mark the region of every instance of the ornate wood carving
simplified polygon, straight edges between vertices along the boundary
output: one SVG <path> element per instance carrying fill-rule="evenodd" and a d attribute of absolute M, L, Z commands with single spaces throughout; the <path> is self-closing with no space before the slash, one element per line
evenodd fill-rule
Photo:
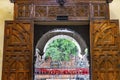
<path fill-rule="evenodd" d="M 16 18 L 19 19 L 25 19 L 32 18 L 36 19 L 47 20 L 53 18 L 51 19 L 56 20 L 57 15 L 58 16 L 63 16 L 61 15 L 65 16 L 64 15 L 69 17 L 70 19 L 72 18 L 77 19 L 75 18 L 79 19 L 83 18 L 88 19 L 89 17 L 89 10 L 90 12 L 88 4 L 82 5 L 82 4 L 78 6 L 66 6 L 63 8 L 60 7 L 56 5 L 54 6 L 45 6 L 45 5 L 43 6 L 39 5 L 35 5 L 34 12 L 30 11 L 32 10 L 32 5 L 28 4 L 17 4 L 17 6 L 16 11 L 17 9 Z"/>
<path fill-rule="evenodd" d="M 94 4 L 93 2 L 92 6 L 92 10 L 93 14 L 92 13 L 92 18 L 109 18 L 109 12 L 107 8 L 107 4 Z"/>
<path fill-rule="evenodd" d="M 39 20 L 37 19 L 42 20 L 56 20 L 56 16 L 58 15 L 62 15 L 66 16 L 66 15 L 68 16 L 68 20 L 83 20 L 100 19 L 109 19 L 109 2 L 113 1 L 111 0 L 65 0 L 65 2 L 64 6 L 60 7 L 56 0 L 14 0 L 16 1 L 12 0 L 10 1 L 14 2 L 15 6 L 15 19 L 23 19 L 23 20 L 25 19 L 30 20 L 28 19 Z"/>
<path fill-rule="evenodd" d="M 18 18 L 32 18 L 30 17 L 34 14 L 32 14 L 32 8 L 33 10 L 32 6 L 33 8 L 32 4 L 28 3 L 20 3 L 14 6 L 17 6 L 15 7 L 16 9 L 15 17 Z"/>
<path fill-rule="evenodd" d="M 81 17 L 88 17 L 89 19 L 89 17 L 90 13 L 89 15 L 90 9 L 89 8 L 89 4 L 83 4 L 85 5 L 82 4 L 78 6 L 76 6 L 76 16 Z"/>
<path fill-rule="evenodd" d="M 89 2 L 94 1 L 92 2 L 97 1 L 101 2 L 104 1 L 109 2 L 109 3 L 113 1 L 114 0 L 74 0 L 75 3 L 82 2 Z M 45 0 L 10 0 L 11 2 L 15 2 L 26 1 L 41 2 Z M 66 0 L 66 2 L 72 2 L 72 0 Z M 56 0 L 47 0 L 47 2 L 52 1 L 56 2 L 54 1 Z"/>
<path fill-rule="evenodd" d="M 32 78 L 32 56 L 33 40 L 32 36 L 33 32 L 31 25 L 32 23 L 28 22 L 30 21 L 26 21 L 23 19 L 42 20 L 56 20 L 56 16 L 61 16 L 63 15 L 68 16 L 69 20 L 81 20 L 102 19 L 109 19 L 109 7 L 108 2 L 110 2 L 113 0 L 66 0 L 66 2 L 63 7 L 59 7 L 59 6 L 56 2 L 56 0 L 11 0 L 9 1 L 14 2 L 15 6 L 15 19 L 18 20 L 23 20 L 23 23 L 22 21 L 6 22 L 5 32 L 4 51 L 3 69 L 2 76 L 2 80 L 31 80 Z M 91 52 L 92 76 L 92 80 L 119 80 L 120 78 L 120 35 L 118 31 L 119 30 L 118 26 L 118 22 L 114 21 L 93 21 L 90 26 L 91 30 L 90 29 L 91 35 L 91 44 L 90 49 L 91 47 Z"/>
<path fill-rule="evenodd" d="M 119 50 L 120 52 L 119 39 L 119 33 L 118 33 L 119 31 L 118 22 L 114 21 L 108 22 L 110 21 L 93 21 L 93 23 L 91 25 L 91 38 L 92 42 L 91 47 L 92 52 L 91 50 L 92 55 L 91 53 L 92 61 L 92 70 L 93 80 L 118 80 L 120 79 L 119 75 L 120 77 L 120 69 L 118 68 L 118 64 L 120 64 L 120 57 Z"/>
<path fill-rule="evenodd" d="M 51 0 L 50 2 L 44 1 L 43 2 L 41 1 L 37 3 L 38 2 L 23 2 L 15 3 L 15 19 L 28 19 L 39 20 L 37 19 L 42 20 L 56 20 L 56 17 L 59 16 L 63 15 L 64 16 L 68 16 L 69 20 L 83 20 L 98 19 L 108 19 L 109 17 L 109 10 L 108 3 L 102 2 L 103 3 L 97 2 L 85 2 L 75 3 L 72 1 L 71 1 L 72 3 L 64 3 L 66 4 L 62 7 L 59 6 L 56 2 Z"/>
<path fill-rule="evenodd" d="M 47 15 L 47 7 L 45 6 L 35 6 L 35 18 L 46 17 Z"/>
<path fill-rule="evenodd" d="M 56 16 L 62 15 L 73 16 L 74 17 L 75 16 L 73 12 L 75 12 L 74 8 L 75 10 L 75 7 L 73 6 L 67 6 L 63 8 L 61 8 L 57 6 L 52 6 L 48 7 L 48 17 L 55 17 L 56 19 Z"/>
<path fill-rule="evenodd" d="M 32 29 L 31 24 L 30 22 L 26 22 L 16 21 L 14 22 L 6 22 L 5 31 L 5 39 L 4 50 L 4 54 L 3 69 L 2 80 L 31 80 L 32 68 L 32 40 L 33 40 L 32 37 Z"/>

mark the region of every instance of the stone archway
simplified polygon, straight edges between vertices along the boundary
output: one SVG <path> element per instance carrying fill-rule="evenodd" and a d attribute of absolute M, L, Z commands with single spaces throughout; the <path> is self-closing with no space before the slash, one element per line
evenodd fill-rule
<path fill-rule="evenodd" d="M 88 73 L 86 77 L 86 75 L 79 75 L 77 74 L 72 76 L 71 79 L 74 79 L 78 77 L 79 79 L 82 78 L 89 80 L 90 80 L 89 77 L 89 62 L 87 58 L 88 54 L 87 48 L 88 49 L 86 44 L 83 38 L 76 32 L 72 30 L 70 30 L 66 28 L 56 28 L 58 29 L 54 29 L 47 32 L 38 40 L 36 47 L 36 53 L 35 53 L 37 58 L 35 63 L 35 67 L 36 69 L 41 68 L 39 69 L 43 68 L 47 68 L 45 69 L 52 68 L 58 68 L 62 69 L 67 68 L 71 68 L 71 67 L 76 69 L 77 68 L 86 68 L 88 69 Z M 77 47 L 78 51 L 76 56 L 72 56 L 70 60 L 68 61 L 54 61 L 50 58 L 52 57 L 46 59 L 46 50 L 48 45 L 55 40 L 57 39 L 66 39 L 72 41 Z M 51 63 L 53 66 L 54 64 L 60 65 L 62 66 L 55 67 L 51 67 Z M 39 75 L 38 75 L 39 77 L 41 76 Z M 43 77 L 42 75 L 41 77 Z M 47 77 L 49 77 L 48 75 Z"/>
<path fill-rule="evenodd" d="M 78 43 L 81 48 L 81 54 L 85 54 L 84 53 L 85 48 L 87 48 L 87 46 L 85 42 L 81 36 L 79 36 L 81 35 L 76 32 L 71 30 L 60 28 L 62 29 L 57 29 L 51 30 L 46 33 L 41 37 L 37 43 L 36 48 L 38 48 L 40 50 L 39 54 L 41 55 L 45 54 L 43 53 L 44 51 L 43 50 L 48 40 L 55 36 L 60 35 L 66 35 L 71 37 L 75 39 Z"/>

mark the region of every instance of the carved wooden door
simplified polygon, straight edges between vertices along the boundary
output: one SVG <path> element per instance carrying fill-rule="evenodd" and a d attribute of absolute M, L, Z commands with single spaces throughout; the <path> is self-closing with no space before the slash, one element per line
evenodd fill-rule
<path fill-rule="evenodd" d="M 19 21 L 7 21 L 5 26 L 5 30 L 4 45 L 3 65 L 2 80 L 31 80 L 32 78 L 32 74 L 31 76 L 32 72 L 32 39 L 33 41 L 32 35 L 33 31 L 31 22 L 29 21 L 23 21 L 25 22 Z"/>
<path fill-rule="evenodd" d="M 120 55 L 119 51 L 120 53 L 120 48 L 119 43 L 120 45 L 119 38 L 120 38 L 119 34 L 119 30 L 118 21 L 107 21 L 103 20 L 105 21 L 92 21 L 91 24 L 91 52 L 92 73 L 92 80 L 120 80 Z"/>

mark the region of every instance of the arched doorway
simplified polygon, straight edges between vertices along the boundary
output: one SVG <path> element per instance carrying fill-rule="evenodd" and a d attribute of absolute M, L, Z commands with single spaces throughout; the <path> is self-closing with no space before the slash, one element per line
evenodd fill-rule
<path fill-rule="evenodd" d="M 89 57 L 89 50 L 88 52 L 89 46 L 87 46 L 86 41 L 82 38 L 80 34 L 75 31 L 65 27 L 56 27 L 49 30 L 45 32 L 38 40 L 35 47 L 35 54 L 36 58 L 34 67 L 35 71 L 35 80 L 38 79 L 46 78 L 47 79 L 79 79 L 90 80 L 89 74 L 90 75 L 89 71 L 90 67 L 89 60 L 88 55 Z M 63 70 L 63 71 L 58 74 L 60 75 L 57 75 L 49 73 L 52 68 L 52 70 L 56 69 L 59 70 Z M 77 74 L 79 73 L 71 73 L 70 69 L 71 70 L 75 70 L 78 71 L 76 69 L 82 70 L 84 72 Z M 41 72 L 43 68 L 48 70 L 48 72 L 46 73 L 41 73 Z M 63 72 L 66 70 L 68 70 L 67 76 L 62 76 L 65 74 Z M 41 75 L 40 74 L 48 75 L 44 77 L 43 75 L 41 77 Z M 71 45 L 73 46 L 72 48 L 70 47 Z M 85 69 L 87 71 L 84 73 Z M 62 46 L 63 45 L 65 46 Z M 72 54 L 73 53 L 75 54 Z M 69 74 L 70 73 L 72 74 Z"/>

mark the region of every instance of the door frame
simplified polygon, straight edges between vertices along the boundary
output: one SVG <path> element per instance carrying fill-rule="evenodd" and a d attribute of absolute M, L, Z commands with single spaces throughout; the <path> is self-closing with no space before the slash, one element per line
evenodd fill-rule
<path fill-rule="evenodd" d="M 89 25 L 89 30 L 90 44 L 89 48 L 90 52 L 89 50 L 90 54 L 89 56 L 90 56 L 89 62 L 90 60 L 90 68 L 89 66 L 90 70 L 89 68 L 90 72 L 89 71 L 90 75 L 90 80 L 92 80 L 92 54 L 91 56 L 92 49 L 91 45 L 92 46 L 91 34 L 92 36 L 91 31 L 92 30 L 90 26 L 91 26 L 91 21 L 89 20 L 72 20 L 74 21 L 61 20 L 55 21 L 57 20 L 53 21 L 55 20 L 47 21 L 42 21 L 36 20 L 35 22 L 34 20 L 33 27 L 33 39 L 34 39 L 34 29 L 35 25 L 34 27 L 35 24 L 40 25 L 54 25 L 52 26 L 61 25 L 72 25 L 76 26 L 81 25 Z M 33 44 L 34 44 L 34 40 L 33 40 Z M 33 69 L 33 73 L 34 75 L 34 71 Z M 34 76 L 33 74 L 33 78 L 34 80 Z M 32 51 L 34 52 L 34 50 Z M 34 55 L 34 53 L 32 54 Z M 33 67 L 34 69 L 34 66 Z"/>

